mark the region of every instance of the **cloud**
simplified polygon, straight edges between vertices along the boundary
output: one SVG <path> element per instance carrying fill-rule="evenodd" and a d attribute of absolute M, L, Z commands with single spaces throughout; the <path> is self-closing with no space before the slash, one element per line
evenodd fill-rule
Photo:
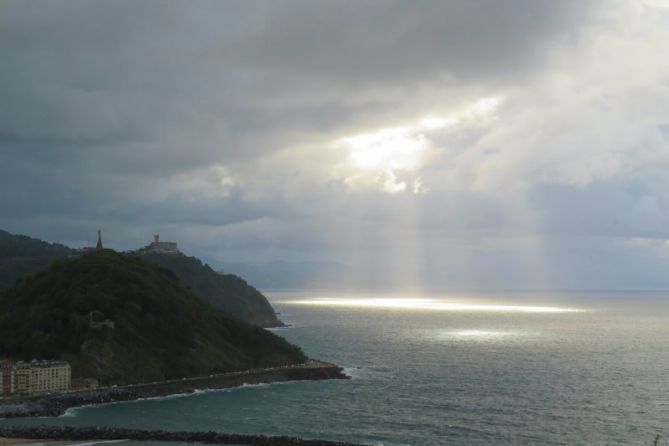
<path fill-rule="evenodd" d="M 407 1 L 379 1 L 157 2 L 6 1 L 0 23 L 0 199 L 0 227 L 54 240 L 84 244 L 87 233 L 102 226 L 111 242 L 122 248 L 135 246 L 157 231 L 180 242 L 189 252 L 217 260 L 334 259 L 394 273 L 409 271 L 403 279 L 429 282 L 442 275 L 454 283 L 515 283 L 528 275 L 555 284 L 571 270 L 580 251 L 558 248 L 577 245 L 616 260 L 615 272 L 624 271 L 626 253 L 645 249 L 633 240 L 667 240 L 667 197 L 669 61 L 661 55 L 669 42 L 667 10 L 657 1 Z M 654 243 L 642 265 L 658 272 L 664 258 Z M 632 266 L 623 276 L 635 283 L 643 275 Z M 607 274 L 593 271 L 600 284 Z"/>
<path fill-rule="evenodd" d="M 445 116 L 428 115 L 410 124 L 400 127 L 385 128 L 369 133 L 346 137 L 335 141 L 335 148 L 346 151 L 348 155 L 345 162 L 335 166 L 334 173 L 335 178 L 341 178 L 349 188 L 376 188 L 389 193 L 397 193 L 407 191 L 422 193 L 426 191 L 421 177 L 416 175 L 434 156 L 438 149 L 432 141 L 446 135 L 462 133 L 491 119 L 494 112 L 501 101 L 498 97 L 479 99 L 465 108 Z M 399 180 L 398 175 L 406 176 L 410 173 L 412 188 L 407 188 L 407 180 Z"/>

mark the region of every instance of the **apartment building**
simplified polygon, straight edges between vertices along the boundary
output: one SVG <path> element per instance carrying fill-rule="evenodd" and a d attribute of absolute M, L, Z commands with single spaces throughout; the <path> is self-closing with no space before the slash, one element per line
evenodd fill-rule
<path fill-rule="evenodd" d="M 66 361 L 54 361 L 34 360 L 29 363 L 18 361 L 14 366 L 14 393 L 22 395 L 34 395 L 46 393 L 65 391 L 69 390 L 71 385 L 71 367 Z"/>
<path fill-rule="evenodd" d="M 15 386 L 15 377 L 13 364 L 10 360 L 4 359 L 0 359 L 0 396 L 7 396 L 13 394 L 15 391 L 14 384 Z"/>

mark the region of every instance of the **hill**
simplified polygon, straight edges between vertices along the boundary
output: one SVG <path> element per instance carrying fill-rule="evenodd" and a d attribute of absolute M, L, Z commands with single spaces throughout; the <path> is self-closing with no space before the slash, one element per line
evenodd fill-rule
<path fill-rule="evenodd" d="M 141 255 L 141 258 L 172 271 L 180 280 L 183 285 L 189 288 L 196 294 L 214 306 L 225 311 L 238 318 L 251 324 L 264 327 L 274 327 L 284 325 L 278 320 L 274 310 L 264 295 L 241 278 L 235 275 L 218 273 L 195 257 L 190 257 L 180 254 L 147 253 Z"/>
<path fill-rule="evenodd" d="M 180 285 L 175 273 L 136 257 L 131 257 L 106 250 L 90 253 L 74 259 L 54 261 L 47 271 L 27 275 L 0 294 L 0 355 L 17 359 L 46 358 L 60 358 L 71 362 L 74 376 L 92 376 L 104 383 L 134 383 L 301 362 L 306 359 L 300 349 L 266 330 L 246 324 L 217 309 Z"/>
<path fill-rule="evenodd" d="M 265 327 L 274 327 L 283 325 L 278 319 L 274 310 L 263 294 L 240 277 L 230 274 L 219 274 L 195 257 L 189 257 L 182 254 L 165 254 L 151 252 L 142 254 L 142 258 L 172 271 L 181 280 L 182 284 L 213 305 L 250 324 Z M 66 258 L 82 255 L 79 251 L 60 244 L 51 243 L 21 235 L 16 235 L 0 230 L 0 289 L 10 286 L 24 274 L 46 270 L 53 259 Z"/>
<path fill-rule="evenodd" d="M 51 261 L 56 258 L 66 257 L 77 254 L 77 251 L 60 244 L 45 242 L 41 240 L 21 235 L 14 235 L 0 229 L 0 289 L 7 287 L 24 274 L 46 269 Z"/>

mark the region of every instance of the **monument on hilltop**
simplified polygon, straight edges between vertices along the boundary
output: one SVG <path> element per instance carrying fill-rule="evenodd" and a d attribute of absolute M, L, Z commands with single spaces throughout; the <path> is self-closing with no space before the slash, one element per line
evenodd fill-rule
<path fill-rule="evenodd" d="M 154 234 L 153 238 L 153 242 L 137 251 L 140 254 L 158 253 L 167 254 L 176 254 L 180 253 L 176 242 L 170 242 L 160 241 L 160 237 L 159 234 Z"/>
<path fill-rule="evenodd" d="M 101 231 L 99 228 L 97 231 L 97 239 L 96 250 L 100 251 L 104 249 L 103 246 L 101 238 Z"/>

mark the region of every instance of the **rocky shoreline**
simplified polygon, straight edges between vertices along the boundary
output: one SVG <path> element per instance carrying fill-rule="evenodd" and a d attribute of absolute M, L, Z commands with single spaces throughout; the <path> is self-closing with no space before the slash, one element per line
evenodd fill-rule
<path fill-rule="evenodd" d="M 230 434 L 214 432 L 174 432 L 155 430 L 140 430 L 117 428 L 95 427 L 74 427 L 62 426 L 52 427 L 43 426 L 39 427 L 0 427 L 0 437 L 36 439 L 79 441 L 131 440 L 140 441 L 156 441 L 213 444 L 218 444 L 260 446 L 361 446 L 352 443 L 318 440 L 301 439 L 296 437 Z"/>
<path fill-rule="evenodd" d="M 219 374 L 215 375 L 125 386 L 111 387 L 89 390 L 20 398 L 0 399 L 0 418 L 32 417 L 43 416 L 58 416 L 64 414 L 67 409 L 75 407 L 172 395 L 192 393 L 197 390 L 220 389 L 236 387 L 246 384 L 255 384 L 303 380 L 348 379 L 342 368 L 330 363 L 317 361 L 310 361 L 304 364 Z"/>

